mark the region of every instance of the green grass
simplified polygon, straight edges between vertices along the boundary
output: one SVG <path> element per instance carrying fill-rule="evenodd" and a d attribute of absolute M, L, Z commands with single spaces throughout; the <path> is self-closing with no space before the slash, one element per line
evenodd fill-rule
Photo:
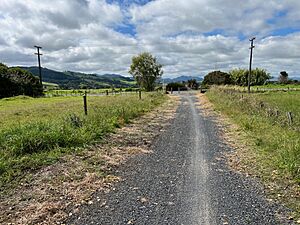
<path fill-rule="evenodd" d="M 252 88 L 257 89 L 257 88 L 260 89 L 265 89 L 263 88 L 272 89 L 282 89 L 295 88 L 300 89 L 300 83 L 298 84 L 269 84 L 257 86 L 252 86 Z"/>
<path fill-rule="evenodd" d="M 217 109 L 226 114 L 237 124 L 243 129 L 249 139 L 250 146 L 254 146 L 253 150 L 258 157 L 259 168 L 269 168 L 269 170 L 278 170 L 283 177 L 287 176 L 300 185 L 300 97 L 300 92 L 278 92 L 256 93 L 250 95 L 229 91 L 224 88 L 212 88 L 207 94 L 208 98 L 213 102 Z M 291 126 L 285 113 L 289 111 L 293 112 L 294 117 L 294 121 Z M 280 113 L 276 115 L 276 110 Z"/>
<path fill-rule="evenodd" d="M 105 95 L 108 90 L 110 96 L 112 93 L 112 88 L 103 88 L 101 89 L 81 89 L 67 90 L 63 90 L 51 89 L 44 92 L 45 96 L 48 97 L 70 96 L 75 96 L 82 95 L 86 92 L 89 94 L 103 94 Z M 137 88 L 114 88 L 114 93 L 120 93 L 122 90 L 123 94 L 125 92 L 134 92 L 139 89 Z"/>
<path fill-rule="evenodd" d="M 83 115 L 83 102 L 82 97 L 31 98 L 22 96 L 0 100 L 0 115 L 1 119 L 0 126 L 0 185 L 1 189 L 9 182 L 20 179 L 27 171 L 31 171 L 56 161 L 64 154 L 73 152 L 85 146 L 101 141 L 106 134 L 114 131 L 116 127 L 119 127 L 128 122 L 132 119 L 152 109 L 163 102 L 167 98 L 159 93 L 143 93 L 143 99 L 139 100 L 137 95 L 112 96 L 94 97 L 88 97 L 88 116 Z"/>

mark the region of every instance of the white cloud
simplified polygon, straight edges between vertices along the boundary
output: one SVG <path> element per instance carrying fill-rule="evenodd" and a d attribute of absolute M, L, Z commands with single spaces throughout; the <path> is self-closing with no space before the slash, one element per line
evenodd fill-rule
<path fill-rule="evenodd" d="M 259 0 L 246 1 L 234 0 L 156 0 L 145 4 L 146 1 L 125 1 L 120 5 L 116 2 L 109 4 L 104 0 L 57 0 L 49 1 L 27 0 L 2 0 L 0 6 L 0 60 L 10 65 L 36 65 L 33 46 L 37 44 L 43 47 L 43 66 L 60 70 L 76 70 L 84 72 L 111 73 L 120 73 L 126 75 L 133 55 L 146 51 L 153 53 L 164 66 L 165 75 L 169 76 L 188 75 L 204 75 L 211 70 L 216 69 L 229 70 L 234 67 L 248 67 L 249 55 L 249 44 L 248 37 L 256 35 L 253 67 L 260 66 L 265 68 L 276 75 L 282 70 L 288 71 L 291 76 L 298 75 L 300 46 L 299 48 L 300 33 L 295 32 L 288 35 L 283 34 L 273 35 L 274 30 L 300 30 L 300 2 L 296 0 L 288 0 L 284 1 L 274 0 L 263 1 Z M 136 28 L 136 34 L 118 32 L 118 27 L 124 28 L 132 26 Z"/>

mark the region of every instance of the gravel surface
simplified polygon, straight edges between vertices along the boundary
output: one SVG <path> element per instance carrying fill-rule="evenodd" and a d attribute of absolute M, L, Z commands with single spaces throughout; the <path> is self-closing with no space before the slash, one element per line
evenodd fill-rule
<path fill-rule="evenodd" d="M 69 218 L 66 224 L 99 224 L 103 225 L 132 224 L 147 224 L 151 225 L 166 224 L 184 224 L 188 225 L 199 224 L 253 224 L 257 225 L 272 224 L 291 224 L 286 220 L 277 221 L 277 215 L 287 212 L 284 208 L 268 201 L 264 197 L 262 187 L 252 179 L 244 177 L 228 169 L 223 154 L 231 149 L 223 143 L 218 134 L 218 129 L 212 118 L 201 116 L 201 111 L 195 107 L 196 97 L 189 93 L 181 93 L 181 103 L 177 111 L 175 119 L 168 129 L 152 144 L 153 154 L 141 154 L 131 159 L 117 170 L 116 174 L 121 177 L 122 181 L 116 184 L 109 193 L 99 192 L 94 195 L 94 199 L 90 205 L 82 206 L 78 212 Z"/>

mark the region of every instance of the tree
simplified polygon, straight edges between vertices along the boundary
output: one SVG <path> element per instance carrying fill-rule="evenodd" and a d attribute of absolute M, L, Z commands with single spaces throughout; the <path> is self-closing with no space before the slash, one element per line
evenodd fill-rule
<path fill-rule="evenodd" d="M 154 90 L 156 81 L 161 77 L 163 73 L 162 66 L 161 64 L 157 63 L 157 59 L 150 54 L 151 53 L 144 52 L 132 58 L 132 63 L 130 67 L 129 73 L 133 76 L 139 86 L 143 88 L 147 91 L 152 91 Z"/>
<path fill-rule="evenodd" d="M 288 73 L 285 71 L 281 71 L 280 74 L 279 78 L 277 79 L 279 79 L 279 83 L 286 84 L 288 83 Z"/>
<path fill-rule="evenodd" d="M 168 83 L 166 87 L 167 92 L 168 91 L 172 91 L 170 90 L 174 91 L 178 91 L 180 89 L 182 91 L 187 90 L 186 86 L 181 82 L 170 82 L 172 83 Z"/>
<path fill-rule="evenodd" d="M 234 69 L 230 71 L 229 72 L 231 79 L 233 84 L 241 86 L 246 86 L 248 81 L 248 77 L 247 79 L 248 74 L 248 70 L 240 68 L 238 69 Z"/>
<path fill-rule="evenodd" d="M 199 85 L 199 84 L 196 79 L 191 79 L 187 81 L 187 84 L 189 88 L 194 89 L 198 89 Z"/>
<path fill-rule="evenodd" d="M 232 84 L 242 86 L 247 86 L 248 80 L 248 76 L 249 70 L 248 70 L 240 68 L 238 69 L 234 69 L 229 72 L 231 78 Z M 261 85 L 265 84 L 265 82 L 271 78 L 270 74 L 264 69 L 260 68 L 255 68 L 257 69 L 252 70 L 250 83 L 252 84 L 250 85 Z"/>
<path fill-rule="evenodd" d="M 213 85 L 222 85 L 231 84 L 232 82 L 229 74 L 224 72 L 218 71 L 214 71 L 209 73 L 204 77 L 203 84 L 206 85 L 204 84 Z"/>
<path fill-rule="evenodd" d="M 38 78 L 34 76 L 29 72 L 22 69 L 16 67 L 12 68 L 9 68 L 5 65 L 0 63 L 0 98 L 7 97 L 15 96 L 18 95 L 39 96 L 43 94 L 43 89 L 41 84 L 40 83 Z"/>

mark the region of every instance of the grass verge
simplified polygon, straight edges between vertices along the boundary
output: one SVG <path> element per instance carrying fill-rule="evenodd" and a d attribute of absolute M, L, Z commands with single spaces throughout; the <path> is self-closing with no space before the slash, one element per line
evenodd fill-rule
<path fill-rule="evenodd" d="M 119 127 L 128 122 L 132 119 L 150 110 L 165 101 L 166 97 L 162 94 L 158 93 L 145 93 L 142 100 L 139 100 L 137 95 L 100 97 L 88 97 L 89 112 L 87 117 L 83 114 L 82 97 L 50 98 L 44 98 L 36 99 L 20 97 L 0 100 L 2 118 L 0 130 L 0 192 L 4 191 L 8 185 L 17 184 L 26 172 L 38 169 L 42 166 L 52 164 L 58 160 L 64 154 L 79 151 L 83 147 L 101 141 L 103 137 L 108 133 L 114 132 L 115 128 Z"/>
<path fill-rule="evenodd" d="M 300 216 L 300 206 L 299 202 L 300 196 L 299 188 L 300 180 L 300 134 L 299 130 L 300 118 L 300 92 L 280 92 L 258 93 L 247 95 L 230 91 L 225 88 L 220 88 L 214 87 L 206 95 L 213 104 L 216 109 L 229 117 L 230 121 L 237 125 L 235 132 L 234 142 L 246 148 L 237 148 L 239 153 L 239 160 L 234 164 L 241 164 L 238 166 L 246 168 L 243 172 L 249 172 L 254 175 L 260 177 L 264 182 L 272 197 L 286 204 L 293 209 Z M 289 124 L 286 115 L 286 111 L 292 111 L 294 115 L 293 124 Z M 278 110 L 281 113 L 273 113 Z"/>

